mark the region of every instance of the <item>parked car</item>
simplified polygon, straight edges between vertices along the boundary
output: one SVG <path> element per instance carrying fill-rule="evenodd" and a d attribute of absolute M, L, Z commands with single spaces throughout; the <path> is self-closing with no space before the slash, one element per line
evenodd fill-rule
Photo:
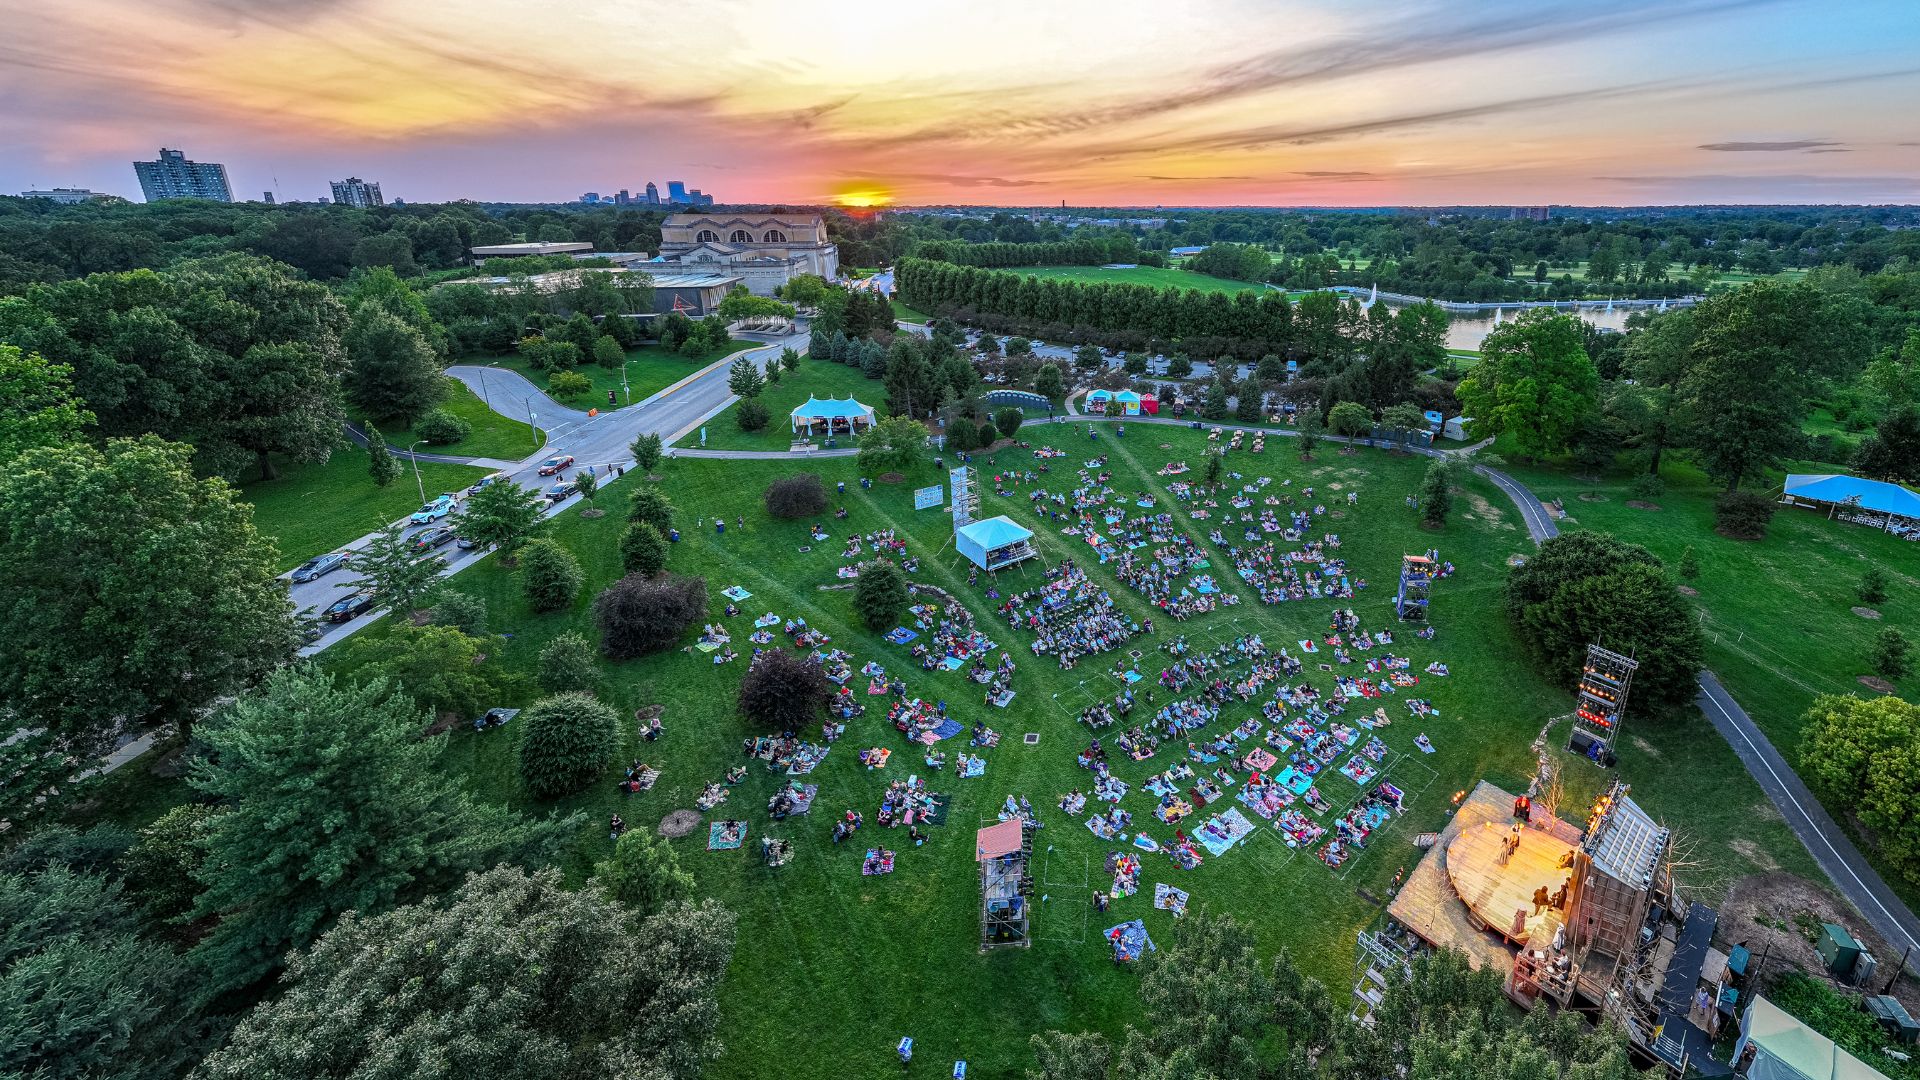
<path fill-rule="evenodd" d="M 291 577 L 293 583 L 305 583 L 313 581 L 348 564 L 350 556 L 348 552 L 341 551 L 324 554 L 307 561 L 293 571 Z"/>
<path fill-rule="evenodd" d="M 505 472 L 497 472 L 482 478 L 467 489 L 469 495 L 476 494 L 482 490 L 496 483 L 505 483 L 510 479 Z"/>
<path fill-rule="evenodd" d="M 418 552 L 437 548 L 449 542 L 455 538 L 455 530 L 448 526 L 439 526 L 422 531 L 413 537 L 413 549 Z"/>
<path fill-rule="evenodd" d="M 557 455 L 544 460 L 538 468 L 538 475 L 544 476 L 555 475 L 574 464 L 576 458 L 572 455 Z"/>
<path fill-rule="evenodd" d="M 471 550 L 480 546 L 479 541 L 464 535 L 456 536 L 456 547 L 461 550 Z"/>
<path fill-rule="evenodd" d="M 443 493 L 411 515 L 410 522 L 415 525 L 424 525 L 445 517 L 456 508 L 456 497 L 449 493 Z"/>
<path fill-rule="evenodd" d="M 346 596 L 326 609 L 323 617 L 330 623 L 344 623 L 368 611 L 373 607 L 375 600 L 374 594 L 369 591 L 359 591 Z"/>
<path fill-rule="evenodd" d="M 562 501 L 575 493 L 578 487 L 577 480 L 562 480 L 545 489 L 543 494 L 551 502 L 557 502 Z"/>

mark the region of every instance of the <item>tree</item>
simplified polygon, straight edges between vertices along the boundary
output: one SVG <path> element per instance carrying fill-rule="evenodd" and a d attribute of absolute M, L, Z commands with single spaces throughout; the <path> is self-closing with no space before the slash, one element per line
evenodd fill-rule
<path fill-rule="evenodd" d="M 194 905 L 201 889 L 197 876 L 207 857 L 207 845 L 214 819 L 226 809 L 201 803 L 189 803 L 174 807 L 140 829 L 137 842 L 121 857 L 128 891 L 150 918 L 165 922 L 183 917 Z"/>
<path fill-rule="evenodd" d="M 536 673 L 536 681 L 548 694 L 595 693 L 599 683 L 598 666 L 591 643 L 579 633 L 567 631 L 555 636 L 540 652 Z"/>
<path fill-rule="evenodd" d="M 626 574 L 637 574 L 644 577 L 655 577 L 664 570 L 669 556 L 668 543 L 652 525 L 641 521 L 630 523 L 622 534 L 620 545 L 623 569 Z"/>
<path fill-rule="evenodd" d="M 426 598 L 440 582 L 440 573 L 445 567 L 444 559 L 435 554 L 422 554 L 416 547 L 404 523 L 397 522 L 384 527 L 354 556 L 353 565 L 362 579 L 342 587 L 372 591 L 377 606 L 384 607 L 404 616 L 423 606 Z"/>
<path fill-rule="evenodd" d="M 344 644 L 337 668 L 351 673 L 351 678 L 362 683 L 378 681 L 399 688 L 437 717 L 473 717 L 496 704 L 507 684 L 497 667 L 483 663 L 484 655 L 498 653 L 502 641 L 471 636 L 454 627 L 397 622 L 385 636 L 377 640 L 367 636 L 355 637 Z"/>
<path fill-rule="evenodd" d="M 1688 547 L 1683 553 L 1679 568 L 1680 576 L 1688 580 L 1697 580 L 1700 574 L 1700 570 L 1697 557 L 1692 547 Z"/>
<path fill-rule="evenodd" d="M 945 448 L 958 453 L 966 453 L 979 449 L 979 428 L 965 415 L 954 416 L 953 422 L 949 425 L 945 441 Z"/>
<path fill-rule="evenodd" d="M 1427 424 L 1421 410 L 1407 401 L 1386 407 L 1381 413 L 1381 424 L 1396 435 L 1398 441 L 1405 445 L 1410 441 L 1413 432 L 1426 429 Z"/>
<path fill-rule="evenodd" d="M 575 489 L 582 498 L 591 506 L 599 485 L 598 474 L 591 468 L 577 470 L 574 477 Z"/>
<path fill-rule="evenodd" d="M 1589 644 L 1599 643 L 1639 659 L 1634 686 L 1636 699 L 1655 706 L 1686 704 L 1698 693 L 1693 679 L 1702 662 L 1704 646 L 1692 613 L 1655 557 L 1645 549 L 1598 533 L 1582 532 L 1558 536 L 1543 543 L 1531 559 L 1510 573 L 1504 603 L 1521 639 L 1539 666 L 1554 680 L 1570 687 L 1578 679 Z"/>
<path fill-rule="evenodd" d="M 421 440 L 432 445 L 450 445 L 466 438 L 471 432 L 471 423 L 444 408 L 435 407 L 420 418 L 415 427 L 415 432 Z"/>
<path fill-rule="evenodd" d="M 1310 407 L 1301 411 L 1296 422 L 1297 440 L 1300 456 L 1305 460 L 1310 460 L 1324 428 L 1318 409 Z"/>
<path fill-rule="evenodd" d="M 1716 531 L 1731 538 L 1745 540 L 1762 540 L 1777 504 L 1769 497 L 1753 491 L 1728 490 L 1721 493 L 1715 500 Z"/>
<path fill-rule="evenodd" d="M 67 749 L 89 753 L 104 749 L 124 727 L 171 722 L 187 734 L 204 708 L 241 690 L 292 656 L 297 639 L 276 550 L 253 526 L 252 511 L 223 480 L 196 477 L 188 448 L 149 436 L 136 440 L 109 439 L 104 449 L 82 446 L 29 449 L 0 474 L 0 697 L 16 727 L 47 727 Z"/>
<path fill-rule="evenodd" d="M 675 508 L 664 492 L 657 486 L 650 484 L 642 484 L 635 489 L 630 497 L 629 518 L 630 522 L 646 522 L 664 537 L 671 536 L 676 512 Z"/>
<path fill-rule="evenodd" d="M 1443 527 L 1452 506 L 1452 471 L 1449 463 L 1443 460 L 1436 460 L 1429 467 L 1423 479 L 1420 491 L 1420 499 L 1423 525 L 1432 530 Z"/>
<path fill-rule="evenodd" d="M 765 380 L 758 366 L 749 358 L 743 355 L 735 360 L 729 367 L 729 390 L 738 397 L 749 400 L 757 397 L 765 390 Z"/>
<path fill-rule="evenodd" d="M 775 732 L 799 733 L 808 729 L 825 710 L 832 696 L 832 688 L 818 661 L 778 649 L 763 651 L 754 658 L 741 684 L 737 701 L 739 712 Z"/>
<path fill-rule="evenodd" d="M 1243 423 L 1255 424 L 1265 419 L 1264 396 L 1254 381 L 1249 380 L 1240 384 L 1235 403 L 1235 418 Z"/>
<path fill-rule="evenodd" d="M 625 359 L 626 351 L 617 340 L 611 336 L 602 334 L 594 341 L 591 354 L 596 364 L 605 369 L 619 368 Z"/>
<path fill-rule="evenodd" d="M 1033 355 L 1032 343 L 1025 337 L 1011 337 L 1005 343 L 1005 354 L 1009 357 L 1021 357 Z"/>
<path fill-rule="evenodd" d="M 1138 377 L 1144 375 L 1148 369 L 1148 360 L 1144 353 L 1130 351 L 1124 354 L 1123 369 L 1129 376 Z"/>
<path fill-rule="evenodd" d="M 522 589 L 531 609 L 539 614 L 558 611 L 572 606 L 584 582 L 584 575 L 578 561 L 571 552 L 552 539 L 542 538 L 528 542 L 521 550 L 519 560 Z"/>
<path fill-rule="evenodd" d="M 1631 376 L 1631 385 L 1617 384 L 1609 400 L 1610 408 L 1621 416 L 1638 445 L 1650 450 L 1649 473 L 1657 476 L 1664 451 L 1686 438 L 1683 409 L 1678 387 L 1690 371 L 1699 331 L 1689 308 L 1654 317 L 1650 323 L 1629 333 L 1625 351 L 1624 372 Z"/>
<path fill-rule="evenodd" d="M 1881 420 L 1873 433 L 1862 439 L 1854 457 L 1854 469 L 1860 474 L 1893 482 L 1920 482 L 1920 409 L 1910 404 L 1897 408 Z"/>
<path fill-rule="evenodd" d="M 1831 805 L 1847 807 L 1867 827 L 1882 856 L 1910 882 L 1920 882 L 1920 786 L 1912 780 L 1920 766 L 1920 706 L 1891 695 L 1865 699 L 1851 695 L 1821 695 L 1802 721 L 1806 735 L 1800 751 L 1799 772 L 1815 793 Z"/>
<path fill-rule="evenodd" d="M 1104 356 L 1101 349 L 1092 345 L 1082 345 L 1075 350 L 1073 364 L 1076 369 L 1091 370 L 1101 367 L 1104 361 Z"/>
<path fill-rule="evenodd" d="M 31 448 L 63 446 L 77 441 L 94 418 L 76 396 L 71 380 L 73 369 L 67 365 L 50 363 L 42 357 L 11 345 L 0 344 L 0 463 L 12 461 Z"/>
<path fill-rule="evenodd" d="M 351 366 L 342 383 L 348 401 L 368 417 L 396 420 L 406 427 L 447 397 L 448 387 L 439 360 L 422 332 L 376 305 L 365 305 L 355 312 L 345 338 L 346 353 Z"/>
<path fill-rule="evenodd" d="M 855 610 L 868 627 L 877 632 L 896 625 L 908 604 L 908 590 L 905 576 L 898 564 L 886 559 L 874 559 L 860 564 L 854 599 Z"/>
<path fill-rule="evenodd" d="M 920 458 L 927 438 L 926 428 L 916 420 L 902 416 L 891 416 L 882 420 L 859 437 L 858 469 L 866 475 L 892 471 L 904 472 L 911 469 Z"/>
<path fill-rule="evenodd" d="M 547 339 L 541 336 L 530 336 L 520 340 L 515 348 L 533 369 L 555 373 L 568 372 L 579 363 L 580 355 L 578 347 L 567 341 Z"/>
<path fill-rule="evenodd" d="M 518 552 L 542 522 L 547 502 L 536 490 L 502 479 L 489 484 L 467 497 L 456 525 L 460 534 L 480 544 L 494 546 L 510 556 Z"/>
<path fill-rule="evenodd" d="M 734 409 L 736 422 L 742 431 L 755 432 L 766 429 L 771 419 L 771 412 L 767 405 L 757 398 L 747 398 L 740 401 Z"/>
<path fill-rule="evenodd" d="M 1210 420 L 1223 420 L 1228 414 L 1228 390 L 1223 382 L 1217 380 L 1210 383 L 1202 398 L 1200 412 L 1203 417 Z"/>
<path fill-rule="evenodd" d="M 1511 434 L 1522 455 L 1537 458 L 1567 449 L 1581 421 L 1597 404 L 1598 375 L 1585 349 L 1579 320 L 1547 309 L 1531 309 L 1489 333 L 1481 345 L 1482 360 L 1456 390 L 1464 411 L 1472 416 L 1475 436 Z"/>
<path fill-rule="evenodd" d="M 564 400 L 576 398 L 589 392 L 592 388 L 591 381 L 585 376 L 573 370 L 558 370 L 549 375 L 547 389 L 550 395 L 558 399 Z"/>
<path fill-rule="evenodd" d="M 1031 1036 L 1029 1043 L 1034 1055 L 1034 1067 L 1027 1071 L 1027 1080 L 1108 1080 L 1112 1059 L 1112 1048 L 1105 1036 L 1099 1033 L 1074 1033 L 1049 1031 Z"/>
<path fill-rule="evenodd" d="M 780 478 L 771 483 L 764 492 L 764 503 L 769 514 L 776 519 L 792 520 L 819 515 L 827 509 L 828 495 L 824 484 L 816 474 L 804 473 Z"/>
<path fill-rule="evenodd" d="M 511 1075 L 528 1080 L 601 1080 L 616 1076 L 694 1078 L 717 1053 L 718 988 L 731 959 L 736 920 L 717 903 L 675 905 L 644 919 L 592 889 L 565 889 L 557 869 L 532 874 L 504 867 L 473 875 L 441 901 L 349 916 L 289 965 L 282 995 L 257 1005 L 243 1017 L 226 1044 L 200 1066 L 204 1080 L 246 1080 L 266 1076 L 297 1076 L 314 1080 L 458 1080 L 465 1077 Z"/>
<path fill-rule="evenodd" d="M 993 416 L 993 424 L 1001 436 L 1012 440 L 1024 422 L 1024 413 L 1019 407 L 1007 406 L 996 411 Z"/>
<path fill-rule="evenodd" d="M 626 660 L 661 651 L 676 642 L 687 629 L 707 611 L 707 586 L 704 578 L 663 575 L 652 579 L 629 575 L 616 581 L 594 599 L 593 612 L 601 637 L 601 654 L 612 660 Z"/>
<path fill-rule="evenodd" d="M 660 434 L 649 432 L 637 436 L 630 447 L 636 466 L 644 476 L 653 474 L 660 465 L 663 455 L 663 446 Z"/>
<path fill-rule="evenodd" d="M 258 693 L 242 696 L 205 725 L 201 735 L 210 753 L 196 762 L 189 780 L 197 790 L 230 806 L 212 825 L 194 918 L 219 917 L 195 951 L 205 964 L 208 990 L 216 992 L 249 986 L 277 965 L 284 950 L 306 945 L 343 911 L 372 916 L 410 897 L 442 891 L 467 873 L 504 860 L 548 854 L 558 839 L 577 827 L 577 819 L 536 825 L 503 808 L 479 802 L 440 760 L 445 741 L 418 738 L 428 719 L 403 695 L 382 682 L 337 685 L 331 676 L 287 668 L 269 676 Z"/>
<path fill-rule="evenodd" d="M 591 783 L 606 767 L 618 745 L 618 717 L 612 709 L 587 693 L 574 690 L 543 699 L 515 717 L 520 735 L 518 750 L 520 775 L 529 793 L 536 799 L 551 800 L 578 792 Z"/>
<path fill-rule="evenodd" d="M 1224 468 L 1224 452 L 1218 445 L 1207 447 L 1203 454 L 1202 478 L 1204 483 L 1210 487 L 1219 484 Z"/>
<path fill-rule="evenodd" d="M 1176 353 L 1169 361 L 1167 371 L 1169 377 L 1175 379 L 1184 379 L 1192 375 L 1194 368 L 1192 361 L 1185 353 Z"/>
<path fill-rule="evenodd" d="M 140 937 L 140 918 L 117 883 L 104 875 L 81 873 L 64 866 L 50 866 L 31 873 L 0 872 L 0 1033 L 0 1058 L 11 1076 L 66 1080 L 172 1075 L 197 1055 L 200 1033 L 179 1000 L 189 992 L 190 970 L 169 951 Z"/>
<path fill-rule="evenodd" d="M 435 625 L 453 628 L 468 636 L 483 637 L 487 634 L 488 614 L 486 601 L 481 597 L 449 587 L 443 587 L 436 590 L 433 597 L 434 603 L 430 610 L 430 622 Z"/>
<path fill-rule="evenodd" d="M 735 285 L 716 307 L 717 314 L 723 325 L 749 319 L 792 318 L 795 314 L 795 306 L 772 298 L 752 295 L 745 285 Z"/>
<path fill-rule="evenodd" d="M 1887 596 L 1887 579 L 1885 573 L 1876 565 L 1869 565 L 1863 574 L 1858 589 L 1858 596 L 1862 603 L 1871 605 L 1883 602 Z"/>
<path fill-rule="evenodd" d="M 1365 436 L 1371 431 L 1373 424 L 1372 416 L 1365 406 L 1355 402 L 1340 402 L 1332 407 L 1328 416 L 1328 424 L 1335 434 L 1351 439 Z"/>
<path fill-rule="evenodd" d="M 615 841 L 612 858 L 596 864 L 594 878 L 609 899 L 618 903 L 639 917 L 649 917 L 690 899 L 696 886 L 693 876 L 681 866 L 671 847 L 652 830 L 630 828 Z"/>
<path fill-rule="evenodd" d="M 1033 384 L 1035 393 L 1050 400 L 1059 400 L 1065 393 L 1064 379 L 1058 366 L 1049 362 L 1041 366 L 1036 373 Z"/>
<path fill-rule="evenodd" d="M 1869 656 L 1869 666 L 1874 673 L 1890 681 L 1903 679 L 1912 670 L 1909 658 L 1911 647 L 1907 639 L 1897 629 L 1889 627 L 1881 631 L 1877 636 Z"/>
<path fill-rule="evenodd" d="M 369 458 L 369 473 L 377 487 L 384 488 L 398 478 L 402 470 L 399 464 L 393 457 L 382 434 L 372 423 L 368 423 L 365 428 Z"/>

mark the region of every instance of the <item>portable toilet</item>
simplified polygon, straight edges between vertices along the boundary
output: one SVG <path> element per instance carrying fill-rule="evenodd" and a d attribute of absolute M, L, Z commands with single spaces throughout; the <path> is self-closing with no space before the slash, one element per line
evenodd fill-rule
<path fill-rule="evenodd" d="M 1823 923 L 1816 941 L 1817 950 L 1827 971 L 1835 976 L 1844 977 L 1850 976 L 1861 950 L 1860 946 L 1843 927 L 1831 923 Z"/>
<path fill-rule="evenodd" d="M 1468 438 L 1467 431 L 1467 425 L 1471 423 L 1471 418 L 1456 416 L 1445 421 L 1442 431 L 1444 437 L 1459 441 L 1464 441 Z"/>
<path fill-rule="evenodd" d="M 1423 411 L 1423 417 L 1430 432 L 1437 435 L 1442 432 L 1446 420 L 1442 413 L 1432 410 Z"/>

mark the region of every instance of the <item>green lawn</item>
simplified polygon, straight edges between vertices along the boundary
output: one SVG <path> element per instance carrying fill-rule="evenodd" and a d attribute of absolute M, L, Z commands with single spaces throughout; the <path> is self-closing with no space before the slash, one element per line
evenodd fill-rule
<path fill-rule="evenodd" d="M 1263 290 L 1264 286 L 1249 282 L 1222 278 L 1180 269 L 1141 266 L 1125 269 L 1110 269 L 1094 266 L 1058 266 L 1054 267 L 1025 267 L 1009 268 L 1008 272 L 1028 276 L 1085 282 L 1104 282 L 1143 285 L 1155 288 L 1173 286 L 1184 289 L 1196 289 L 1206 292 L 1236 293 L 1249 290 Z"/>
<path fill-rule="evenodd" d="M 926 323 L 931 321 L 932 316 L 897 300 L 892 300 L 891 304 L 894 316 L 897 320 L 914 323 Z"/>
<path fill-rule="evenodd" d="M 622 368 L 604 368 L 591 362 L 573 369 L 589 379 L 592 389 L 567 403 L 580 408 L 606 408 L 608 390 L 615 393 L 618 408 L 639 401 L 732 353 L 761 343 L 732 339 L 726 346 L 693 355 L 665 351 L 657 345 L 644 345 L 628 351 L 624 386 Z M 499 366 L 519 373 L 545 391 L 550 373 L 530 368 L 517 354 L 491 361 Z M 484 358 L 462 362 L 485 363 Z"/>
<path fill-rule="evenodd" d="M 808 780 L 821 786 L 816 815 L 772 826 L 761 808 L 780 781 L 757 766 L 721 813 L 751 822 L 747 851 L 707 852 L 701 831 L 672 845 L 706 892 L 741 912 L 741 944 L 722 997 L 727 1055 L 709 1074 L 728 1077 L 888 1076 L 892 1042 L 909 1033 L 928 1060 L 967 1058 L 978 1075 L 1014 1075 L 1027 1063 L 1026 1036 L 1050 1027 L 1118 1032 L 1135 1014 L 1134 975 L 1110 963 L 1100 930 L 1139 915 L 1157 936 L 1169 932 L 1167 915 L 1150 909 L 1151 885 L 1162 880 L 1191 891 L 1194 903 L 1243 917 L 1264 953 L 1286 945 L 1341 994 L 1351 973 L 1354 931 L 1368 924 L 1393 872 L 1419 857 L 1407 841 L 1445 821 L 1448 794 L 1484 777 L 1515 788 L 1530 770 L 1529 741 L 1569 700 L 1523 667 L 1496 601 L 1507 557 L 1530 548 L 1511 508 L 1491 487 L 1469 477 L 1463 511 L 1441 536 L 1418 531 L 1399 497 L 1416 484 L 1426 462 L 1367 451 L 1301 463 L 1290 454 L 1232 455 L 1232 469 L 1361 492 L 1361 503 L 1338 524 L 1353 571 L 1374 583 L 1352 604 L 1372 627 L 1382 627 L 1400 554 L 1437 544 L 1461 571 L 1436 589 L 1437 642 L 1403 638 L 1394 653 L 1452 664 L 1452 678 L 1422 677 L 1419 689 L 1443 714 L 1416 722 L 1389 699 L 1394 725 L 1380 733 L 1398 757 L 1387 775 L 1411 794 L 1408 813 L 1336 875 L 1308 853 L 1289 851 L 1267 825 L 1255 841 L 1188 873 L 1149 855 L 1138 894 L 1097 918 L 1086 905 L 1105 853 L 1114 848 L 1053 807 L 1061 792 L 1091 785 L 1072 757 L 1088 736 L 1075 720 L 1079 706 L 1117 691 L 1105 655 L 1067 672 L 1027 651 L 1028 635 L 994 620 L 984 585 L 968 587 L 943 514 L 911 510 L 911 488 L 940 478 L 929 466 L 901 485 L 858 489 L 850 461 L 825 459 L 805 465 L 829 481 L 848 480 L 850 520 L 830 523 L 836 535 L 894 527 L 925 561 L 918 578 L 959 594 L 994 639 L 1020 662 L 1013 708 L 985 708 L 961 673 L 928 674 L 855 622 L 846 591 L 830 591 L 840 542 L 810 543 L 803 523 L 775 523 L 761 511 L 758 494 L 769 480 L 802 468 L 794 462 L 673 461 L 665 482 L 684 519 L 672 569 L 706 577 L 717 619 L 725 585 L 751 590 L 744 614 L 802 615 L 860 661 L 880 660 L 916 693 L 949 700 L 961 721 L 985 720 L 1005 735 L 981 779 L 933 778 L 952 799 L 948 822 L 919 850 L 873 821 L 887 782 L 927 771 L 888 724 L 877 697 Z M 704 654 L 674 652 L 607 668 L 605 694 L 620 710 L 665 702 L 666 741 L 625 746 L 617 759 L 643 758 L 664 768 L 658 788 L 629 800 L 605 783 L 563 804 L 593 819 L 565 860 L 572 881 L 608 849 L 604 820 L 613 812 L 646 829 L 736 762 L 748 729 L 731 704 L 744 662 L 715 667 Z M 1710 897 L 1733 875 L 1778 862 L 1804 874 L 1812 866 L 1722 742 L 1697 730 L 1650 727 L 1621 754 L 1638 799 L 1696 839 Z M 1027 795 L 1043 815 L 1035 947 L 981 955 L 977 949 L 977 878 L 968 836 L 1010 794 Z M 575 610 L 542 617 L 527 612 L 512 574 L 492 561 L 459 576 L 459 586 L 487 599 L 495 627 L 513 634 L 499 660 L 524 673 L 555 633 L 590 626 L 587 596 L 618 574 L 619 513 L 592 521 L 568 514 L 554 535 L 583 558 L 591 586 Z M 1176 627 L 1201 643 L 1259 631 L 1273 647 L 1325 633 L 1328 601 L 1261 607 L 1250 602 Z M 1198 460 L 1204 443 L 1185 429 L 1136 427 L 1130 439 L 1099 442 L 1119 491 L 1168 493 L 1154 469 L 1168 459 Z M 453 734 L 448 763 L 486 797 L 523 807 L 510 735 Z M 1045 433 L 1074 456 L 1052 462 L 1051 486 L 1064 491 L 1091 448 L 1076 425 Z M 830 817 L 857 806 L 870 822 L 853 843 L 835 847 L 826 838 Z M 776 871 L 761 865 L 755 841 L 765 833 L 794 841 L 796 861 Z M 1570 817 L 1606 777 L 1583 763 L 1569 762 Z M 868 843 L 895 849 L 899 868 L 889 877 L 861 877 L 858 864 Z M 1042 525 L 1036 539 L 1048 563 L 1088 552 L 1080 542 Z M 1172 752 L 1115 768 L 1134 788 L 1175 760 Z M 1150 680 L 1167 662 L 1154 645 L 1177 631 L 1165 621 L 1134 663 Z M 1024 498 L 986 495 L 986 509 L 1037 525 Z M 893 746 L 894 762 L 877 774 L 857 766 L 858 749 Z M 1096 565 L 1091 569 L 1136 616 L 1148 614 L 1142 600 Z M 717 513 L 749 520 L 720 537 L 688 520 Z M 1028 452 L 1009 449 L 982 462 L 983 470 L 1035 466 Z M 1129 795 L 1128 805 L 1160 840 L 1171 832 L 1149 817 L 1150 798 Z M 1340 806 L 1359 790 L 1332 772 L 1321 787 Z M 1209 734 L 1255 713 L 1246 704 L 1228 706 Z M 1003 589 L 1039 583 L 1033 568 L 1004 574 Z M 1421 730 L 1441 748 L 1435 756 L 1408 752 Z M 734 623 L 737 647 L 747 651 L 745 618 Z M 1183 527 L 1203 539 L 1205 526 L 1179 515 Z"/>
<path fill-rule="evenodd" d="M 376 486 L 369 475 L 365 449 L 355 446 L 335 451 L 324 465 L 279 464 L 280 476 L 274 481 L 249 483 L 240 489 L 241 496 L 255 506 L 255 525 L 279 545 L 281 570 L 291 569 L 311 557 L 351 541 L 416 509 L 420 501 L 412 465 L 403 454 L 396 456 L 404 472 L 384 489 Z M 417 467 L 428 496 L 465 487 L 487 473 L 482 468 L 422 461 Z"/>
<path fill-rule="evenodd" d="M 885 391 L 880 381 L 865 377 L 857 367 L 804 357 L 796 372 L 783 374 L 780 383 L 768 387 L 761 399 L 768 407 L 771 417 L 768 427 L 759 432 L 745 432 L 740 429 L 736 419 L 738 402 L 707 422 L 707 448 L 749 450 L 788 450 L 792 442 L 790 418 L 793 409 L 806 401 L 809 396 L 843 398 L 849 395 L 878 409 L 885 405 Z M 696 446 L 697 434 L 682 441 L 682 445 Z"/>
<path fill-rule="evenodd" d="M 505 460 L 519 460 L 537 452 L 543 440 L 527 423 L 510 419 L 488 407 L 479 396 L 457 379 L 448 377 L 449 395 L 441 407 L 466 420 L 472 427 L 468 437 L 455 443 L 443 445 L 423 445 L 421 450 L 467 457 L 487 457 Z M 410 447 L 418 437 L 410 428 L 382 429 L 382 435 L 390 445 L 402 448 Z"/>

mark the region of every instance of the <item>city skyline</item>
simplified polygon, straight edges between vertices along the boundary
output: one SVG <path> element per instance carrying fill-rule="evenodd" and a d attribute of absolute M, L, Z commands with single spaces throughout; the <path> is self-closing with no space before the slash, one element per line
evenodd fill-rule
<path fill-rule="evenodd" d="M 1567 3 L 1448 6 L 1424 1 L 1366 7 L 1222 0 L 1175 10 L 1137 0 L 1032 6 L 936 3 L 848 18 L 835 6 L 736 0 L 693 27 L 650 19 L 644 9 L 580 9 L 563 18 L 492 0 L 465 6 L 458 21 L 392 0 L 171 0 L 154 6 L 108 0 L 109 17 L 0 0 L 18 45 L 0 44 L 0 190 L 73 187 L 137 196 L 128 165 L 164 144 L 228 167 L 234 190 L 315 199 L 340 175 L 374 176 L 410 201 L 576 201 L 582 191 L 640 187 L 646 176 L 672 175 L 733 201 L 1094 206 L 1811 203 L 1920 202 L 1920 150 L 1900 107 L 1920 97 L 1920 23 L 1899 3 L 1850 4 L 1846 18 L 1797 0 L 1633 0 L 1601 10 Z"/>

